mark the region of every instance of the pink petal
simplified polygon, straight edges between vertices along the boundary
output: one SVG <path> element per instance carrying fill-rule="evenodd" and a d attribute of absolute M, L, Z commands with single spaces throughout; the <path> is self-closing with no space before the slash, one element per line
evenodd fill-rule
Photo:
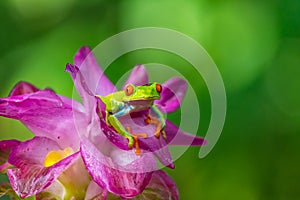
<path fill-rule="evenodd" d="M 9 96 L 14 96 L 26 94 L 33 93 L 38 91 L 40 90 L 33 85 L 29 83 L 25 82 L 20 82 L 17 84 L 16 85 L 11 92 Z"/>
<path fill-rule="evenodd" d="M 162 88 L 161 98 L 160 100 L 156 100 L 155 102 L 163 112 L 167 113 L 175 111 L 180 105 L 185 95 L 187 89 L 187 85 L 186 81 L 180 78 L 173 78 L 171 79 L 170 79 L 162 85 L 163 90 Z"/>
<path fill-rule="evenodd" d="M 67 64 L 66 67 L 65 71 L 69 72 L 74 82 L 76 89 L 80 95 L 82 99 L 85 108 L 85 112 L 87 116 L 87 118 L 90 118 L 91 114 L 91 112 L 94 108 L 95 104 L 93 96 L 94 96 L 91 90 L 87 84 L 85 78 L 82 74 L 82 73 L 77 66 L 71 64 Z"/>
<path fill-rule="evenodd" d="M 99 66 L 94 55 L 88 47 L 82 47 L 76 54 L 74 60 L 74 65 L 67 63 L 65 71 L 69 72 L 74 82 L 74 84 L 83 101 L 85 108 L 85 112 L 87 116 L 87 120 L 92 118 L 92 113 L 94 109 L 96 104 L 95 102 L 94 95 L 98 95 L 105 96 L 117 90 L 116 89 L 106 76 Z"/>
<path fill-rule="evenodd" d="M 39 165 L 25 164 L 21 168 L 11 169 L 7 170 L 7 174 L 11 184 L 14 190 L 21 198 L 25 198 L 36 194 L 42 191 L 46 188 L 70 165 L 72 161 L 79 154 L 73 154 L 56 164 L 48 168 L 43 167 Z"/>
<path fill-rule="evenodd" d="M 51 151 L 61 150 L 62 149 L 57 142 L 48 138 L 44 137 L 33 137 L 35 138 L 22 142 L 12 150 L 10 154 L 8 159 L 9 163 L 17 167 L 21 167 L 24 163 L 28 163 L 35 164 L 43 166 L 44 164 L 44 160 L 47 154 Z"/>
<path fill-rule="evenodd" d="M 132 84 L 137 86 L 140 85 L 144 85 L 149 83 L 148 76 L 147 72 L 144 66 L 142 65 L 136 65 L 132 71 L 130 75 L 124 85 L 123 88 L 128 84 Z"/>
<path fill-rule="evenodd" d="M 91 51 L 89 47 L 82 47 L 76 54 L 74 60 L 74 64 L 78 67 L 80 71 L 83 76 L 84 81 L 85 80 L 88 87 L 94 94 L 99 94 L 97 95 L 105 96 L 111 93 L 116 91 L 116 88 L 104 74 L 97 62 L 97 61 L 94 55 Z"/>
<path fill-rule="evenodd" d="M 132 197 L 142 192 L 148 183 L 151 177 L 151 171 L 156 168 L 155 159 L 150 155 L 143 154 L 142 156 L 137 156 L 131 152 L 122 151 L 118 149 L 115 149 L 115 153 L 110 157 L 106 156 L 101 152 L 89 141 L 85 137 L 81 142 L 81 154 L 87 169 L 95 182 L 101 187 L 113 193 L 123 197 Z M 115 157 L 114 159 L 111 157 Z"/>
<path fill-rule="evenodd" d="M 204 138 L 185 132 L 180 129 L 174 124 L 168 120 L 166 120 L 166 127 L 165 129 L 167 137 L 167 143 L 170 145 L 175 145 L 194 146 L 199 146 L 206 145 L 207 143 L 207 142 Z"/>
<path fill-rule="evenodd" d="M 139 195 L 133 198 L 127 200 L 136 200 L 140 199 L 147 200 L 160 199 L 165 200 L 170 199 L 175 200 L 179 200 L 179 193 L 177 188 L 174 182 L 164 171 L 160 170 L 153 173 L 150 182 L 145 189 L 142 194 Z"/>
<path fill-rule="evenodd" d="M 12 90 L 9 96 L 11 97 L 14 96 L 29 94 L 39 92 L 37 91 L 42 91 L 33 85 L 27 82 L 22 81 L 18 83 L 17 83 Z M 64 103 L 67 105 L 73 106 L 75 110 L 82 111 L 84 110 L 82 105 L 78 102 L 74 101 L 71 99 L 63 96 L 57 95 L 60 99 Z M 48 88 L 43 91 L 49 91 L 55 93 L 54 91 Z"/>
<path fill-rule="evenodd" d="M 160 198 L 163 199 L 171 199 L 178 200 L 179 198 L 179 193 L 176 185 L 172 179 L 172 178 L 167 175 L 168 174 L 161 170 L 154 172 L 152 178 L 147 188 L 156 189 L 163 191 L 166 195 L 166 193 L 168 194 L 167 198 Z M 171 197 L 173 198 L 170 198 Z"/>
<path fill-rule="evenodd" d="M 43 162 L 45 158 L 49 151 L 56 150 L 60 150 L 59 145 L 54 141 L 47 138 L 40 137 L 36 137 L 32 139 L 24 142 L 23 142 L 11 151 L 8 161 L 17 168 L 7 170 L 7 174 L 11 184 L 16 193 L 22 198 L 34 195 L 40 192 L 50 185 L 72 162 L 78 156 L 78 152 L 74 154 L 49 167 L 44 167 Z"/>
<path fill-rule="evenodd" d="M 63 147 L 71 147 L 75 149 L 79 149 L 79 137 L 77 133 L 77 127 L 81 126 L 86 127 L 87 122 L 86 122 L 84 117 L 76 117 L 82 121 L 77 120 L 75 126 L 74 115 L 79 116 L 84 116 L 79 109 L 82 108 L 73 107 L 76 103 L 73 106 L 73 101 L 66 98 L 61 98 L 52 91 L 48 89 L 31 93 L 0 99 L 0 116 L 2 116 L 19 120 L 23 123 L 37 136 L 43 136 L 48 137 L 58 142 Z"/>

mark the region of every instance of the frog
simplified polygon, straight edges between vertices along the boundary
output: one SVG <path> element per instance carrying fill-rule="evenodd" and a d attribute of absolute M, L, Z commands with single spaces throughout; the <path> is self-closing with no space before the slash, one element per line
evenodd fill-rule
<path fill-rule="evenodd" d="M 156 126 L 155 137 L 159 138 L 161 134 L 165 140 L 167 139 L 165 131 L 164 131 L 166 124 L 164 115 L 154 103 L 155 100 L 159 100 L 161 96 L 160 95 L 162 91 L 162 85 L 156 82 L 155 82 L 144 85 L 127 84 L 123 90 L 112 93 L 105 96 L 96 95 L 97 99 L 99 97 L 106 107 L 105 111 L 106 115 L 105 120 L 107 125 L 114 128 L 117 133 L 128 139 L 128 148 L 132 149 L 134 144 L 138 142 L 136 136 L 141 135 L 145 138 L 148 136 L 145 134 L 135 134 L 131 132 L 131 127 L 124 127 L 119 119 L 120 117 L 130 115 L 131 113 L 143 111 L 151 110 L 154 115 L 146 114 L 144 120 L 146 124 L 155 124 Z"/>

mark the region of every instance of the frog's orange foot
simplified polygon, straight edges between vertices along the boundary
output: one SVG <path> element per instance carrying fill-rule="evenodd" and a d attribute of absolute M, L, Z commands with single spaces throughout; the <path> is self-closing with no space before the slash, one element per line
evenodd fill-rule
<path fill-rule="evenodd" d="M 147 134 L 145 133 L 132 133 L 132 130 L 130 126 L 127 126 L 126 128 L 129 133 L 132 134 L 133 140 L 134 138 L 135 151 L 136 155 L 139 155 L 137 156 L 141 155 L 141 150 L 139 146 L 138 139 L 140 137 L 147 138 Z"/>
<path fill-rule="evenodd" d="M 144 119 L 145 123 L 150 124 L 156 124 L 160 123 L 159 119 L 157 118 L 158 117 L 152 116 L 149 114 L 144 115 L 147 117 Z"/>
<path fill-rule="evenodd" d="M 153 116 L 149 115 L 151 114 L 147 114 L 145 120 L 143 121 L 148 124 L 152 124 L 156 125 L 156 130 L 154 134 L 156 138 L 160 138 L 160 137 L 161 132 L 163 137 L 166 141 L 167 137 L 166 134 L 164 130 L 164 127 L 162 127 L 162 123 L 157 117 Z"/>
<path fill-rule="evenodd" d="M 161 128 L 161 123 L 159 126 L 158 125 L 155 133 L 155 137 L 160 138 L 160 136 L 161 134 L 164 140 L 167 140 L 167 137 L 165 132 L 164 129 Z"/>
<path fill-rule="evenodd" d="M 162 128 L 161 123 L 157 123 L 159 124 L 156 124 L 156 128 L 155 137 L 159 138 L 160 137 L 160 133 Z"/>
<path fill-rule="evenodd" d="M 151 124 L 152 122 L 150 114 L 147 114 L 145 115 L 146 117 L 144 120 L 146 124 Z"/>

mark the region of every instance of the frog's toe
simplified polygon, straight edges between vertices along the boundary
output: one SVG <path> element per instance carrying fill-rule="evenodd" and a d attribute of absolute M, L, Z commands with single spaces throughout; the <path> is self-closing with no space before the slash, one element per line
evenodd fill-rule
<path fill-rule="evenodd" d="M 147 114 L 145 115 L 146 119 L 145 117 L 144 121 L 146 124 L 151 124 L 151 118 L 149 114 Z"/>
<path fill-rule="evenodd" d="M 155 135 L 156 138 L 159 138 L 160 136 L 160 130 L 157 130 L 154 135 Z"/>
<path fill-rule="evenodd" d="M 134 138 L 130 136 L 131 137 L 127 137 L 128 141 L 128 148 L 131 149 L 133 148 L 134 142 Z"/>
<path fill-rule="evenodd" d="M 160 131 L 162 132 L 162 137 L 163 135 L 164 140 L 167 140 L 167 136 L 165 130 Z"/>

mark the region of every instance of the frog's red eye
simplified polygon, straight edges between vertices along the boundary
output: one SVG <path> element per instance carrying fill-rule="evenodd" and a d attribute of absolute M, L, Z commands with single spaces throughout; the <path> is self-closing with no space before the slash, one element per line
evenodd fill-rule
<path fill-rule="evenodd" d="M 131 96 L 129 95 L 133 94 L 134 90 L 134 86 L 130 84 L 131 85 L 128 85 L 126 86 L 124 91 L 127 96 Z"/>
<path fill-rule="evenodd" d="M 156 89 L 158 93 L 161 93 L 162 91 L 162 86 L 160 84 L 156 84 Z"/>

